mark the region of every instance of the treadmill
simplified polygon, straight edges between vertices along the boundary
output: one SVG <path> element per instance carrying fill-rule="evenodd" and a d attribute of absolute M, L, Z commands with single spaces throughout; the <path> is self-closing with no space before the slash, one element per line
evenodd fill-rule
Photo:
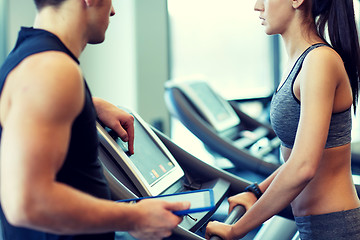
<path fill-rule="evenodd" d="M 205 80 L 198 78 L 191 78 L 179 81 L 175 79 L 167 82 L 165 86 L 165 99 L 169 112 L 177 119 L 201 141 L 213 154 L 217 154 L 231 161 L 235 168 L 250 171 L 265 177 L 269 175 L 281 165 L 281 161 L 279 151 L 280 141 L 271 127 L 252 118 L 248 115 L 240 110 L 235 104 L 225 100 L 213 90 Z"/>
<path fill-rule="evenodd" d="M 215 209 L 208 211 L 196 213 L 192 213 L 191 216 L 184 216 L 183 220 L 168 239 L 191 240 L 189 239 L 204 240 L 198 232 L 210 219 L 213 220 L 216 215 L 216 211 L 227 197 L 231 196 L 243 191 L 252 182 L 250 182 L 223 170 L 212 166 L 203 161 L 196 158 L 175 144 L 166 136 L 157 130 L 152 128 L 133 111 L 125 109 L 134 116 L 135 138 L 134 145 L 136 154 L 130 155 L 127 150 L 127 145 L 118 138 L 115 133 L 98 122 L 97 127 L 100 144 L 99 145 L 99 159 L 104 168 L 104 173 L 110 187 L 113 200 L 120 200 L 175 193 L 192 190 L 211 189 L 214 193 Z M 275 239 L 282 240 L 291 239 L 296 231 L 296 227 L 291 220 L 291 224 L 285 226 L 281 225 L 281 233 L 277 232 Z M 289 207 L 278 213 L 285 218 L 290 219 L 294 219 Z M 234 212 L 230 217 L 235 221 L 244 213 L 244 209 L 238 208 L 236 211 L 237 217 Z"/>

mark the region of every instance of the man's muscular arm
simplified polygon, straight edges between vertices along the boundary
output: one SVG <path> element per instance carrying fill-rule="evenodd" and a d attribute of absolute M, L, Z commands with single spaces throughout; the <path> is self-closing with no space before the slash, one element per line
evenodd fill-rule
<path fill-rule="evenodd" d="M 3 131 L 1 145 L 1 201 L 4 212 L 9 222 L 14 225 L 59 234 L 97 233 L 120 230 L 124 231 L 151 232 L 160 236 L 166 234 L 182 220 L 176 216 L 170 211 L 186 208 L 182 203 L 172 204 L 160 201 L 147 201 L 131 206 L 96 198 L 56 181 L 55 177 L 64 162 L 68 148 L 72 123 L 83 107 L 84 90 L 82 75 L 76 64 L 66 54 L 55 52 L 46 52 L 29 57 L 9 75 L 1 100 L 2 102 L 6 95 L 10 104 L 6 116 L 2 116 Z M 144 219 L 145 223 L 137 220 Z"/>

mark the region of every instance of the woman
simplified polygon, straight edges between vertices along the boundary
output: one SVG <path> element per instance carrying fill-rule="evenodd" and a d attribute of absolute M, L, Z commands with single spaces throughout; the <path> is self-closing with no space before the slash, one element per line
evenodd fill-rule
<path fill-rule="evenodd" d="M 354 15 L 353 0 L 257 0 L 254 9 L 260 13 L 261 23 L 268 35 L 281 34 L 289 59 L 283 80 L 273 97 L 270 116 L 273 128 L 282 142 L 282 154 L 286 162 L 276 171 L 258 186 L 254 186 L 248 191 L 229 198 L 230 210 L 237 204 L 245 205 L 247 213 L 235 224 L 231 226 L 216 222 L 209 223 L 207 227 L 206 238 L 214 234 L 219 235 L 226 239 L 239 239 L 290 204 L 292 208 L 300 235 L 302 240 L 317 239 L 360 239 L 360 205 L 351 176 L 351 106 L 356 107 L 360 69 L 359 44 Z"/>

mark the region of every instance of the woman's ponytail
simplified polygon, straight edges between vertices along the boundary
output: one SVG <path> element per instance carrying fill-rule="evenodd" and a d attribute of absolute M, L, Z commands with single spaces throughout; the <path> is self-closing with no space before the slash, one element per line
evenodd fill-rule
<path fill-rule="evenodd" d="M 356 107 L 358 97 L 360 66 L 360 51 L 359 40 L 357 31 L 354 11 L 353 0 L 313 0 L 312 12 L 314 18 L 317 18 L 317 26 L 320 36 L 325 40 L 325 27 L 327 27 L 329 39 L 332 46 L 339 54 L 342 58 L 352 87 L 354 108 Z"/>

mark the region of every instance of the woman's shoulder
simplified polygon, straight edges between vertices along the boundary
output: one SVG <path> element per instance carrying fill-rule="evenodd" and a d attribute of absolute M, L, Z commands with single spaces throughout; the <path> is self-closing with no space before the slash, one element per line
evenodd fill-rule
<path fill-rule="evenodd" d="M 303 65 L 303 70 L 308 74 L 315 75 L 320 79 L 322 75 L 326 80 L 333 79 L 340 79 L 343 77 L 347 76 L 345 68 L 344 63 L 341 57 L 334 49 L 329 46 L 322 46 L 314 49 L 310 51 L 304 60 Z"/>
<path fill-rule="evenodd" d="M 340 55 L 331 47 L 327 45 L 324 45 L 319 47 L 315 48 L 311 51 L 308 54 L 304 60 L 304 65 L 309 64 L 313 65 L 315 64 L 319 66 L 329 67 L 333 66 L 337 66 L 339 65 L 343 67 L 343 61 Z"/>

